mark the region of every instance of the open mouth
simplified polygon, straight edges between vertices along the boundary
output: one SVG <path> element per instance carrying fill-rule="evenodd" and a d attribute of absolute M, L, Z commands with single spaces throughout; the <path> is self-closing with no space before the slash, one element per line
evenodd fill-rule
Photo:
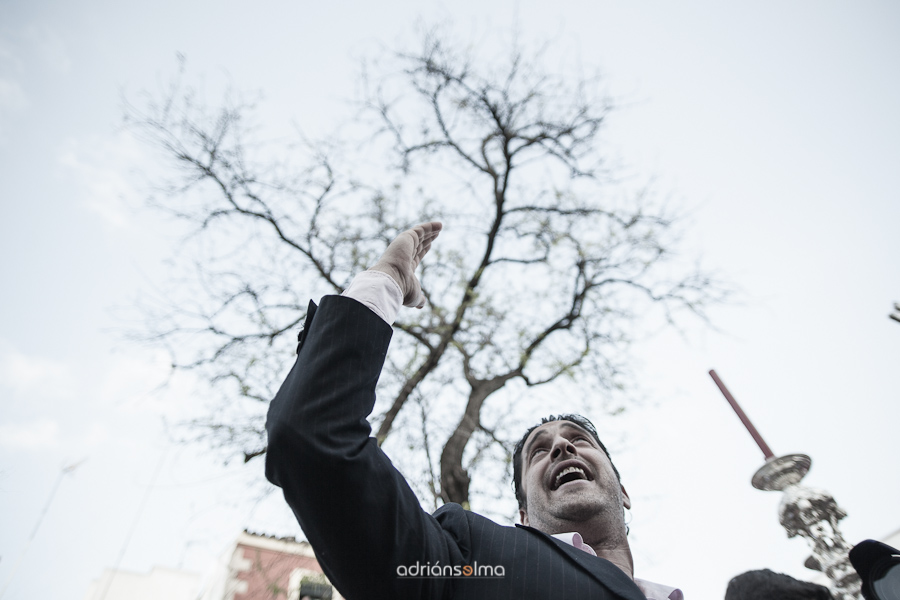
<path fill-rule="evenodd" d="M 556 490 L 561 486 L 572 481 L 583 480 L 590 480 L 584 470 L 580 467 L 574 465 L 565 468 L 558 473 L 554 480 L 552 489 Z"/>

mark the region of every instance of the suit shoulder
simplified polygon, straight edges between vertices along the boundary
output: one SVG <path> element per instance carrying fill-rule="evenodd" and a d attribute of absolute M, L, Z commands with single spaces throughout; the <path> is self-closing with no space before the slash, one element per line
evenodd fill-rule
<path fill-rule="evenodd" d="M 488 530 L 493 530 L 497 533 L 516 533 L 515 527 L 501 525 L 487 517 L 465 509 L 457 503 L 446 503 L 434 512 L 433 516 L 445 531 L 449 532 L 456 537 L 462 536 L 468 538 L 474 533 L 481 535 Z"/>

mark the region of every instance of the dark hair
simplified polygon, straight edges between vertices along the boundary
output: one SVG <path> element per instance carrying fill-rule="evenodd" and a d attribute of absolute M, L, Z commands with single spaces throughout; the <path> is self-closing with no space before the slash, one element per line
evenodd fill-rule
<path fill-rule="evenodd" d="M 725 596 L 725 600 L 832 600 L 833 596 L 827 588 L 821 585 L 795 579 L 787 575 L 776 573 L 768 569 L 762 569 L 745 572 L 733 578 L 728 584 Z"/>
<path fill-rule="evenodd" d="M 535 429 L 547 423 L 558 421 L 569 421 L 590 434 L 609 459 L 617 479 L 621 481 L 620 475 L 612 461 L 608 451 L 600 440 L 596 429 L 590 420 L 580 415 L 574 414 L 565 414 L 561 415 L 552 415 L 542 418 L 541 422 L 528 429 L 520 440 L 515 444 L 513 455 L 513 486 L 520 510 L 526 508 L 526 498 L 521 486 L 523 469 L 522 462 L 522 454 L 526 440 Z"/>

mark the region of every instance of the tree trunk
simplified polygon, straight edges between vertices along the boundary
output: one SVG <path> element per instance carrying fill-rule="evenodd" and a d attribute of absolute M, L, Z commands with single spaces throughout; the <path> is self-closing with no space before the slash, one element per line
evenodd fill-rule
<path fill-rule="evenodd" d="M 473 434 L 480 424 L 480 413 L 484 402 L 490 395 L 504 386 L 504 384 L 516 374 L 510 373 L 487 380 L 470 380 L 471 390 L 463 417 L 441 452 L 440 465 L 441 499 L 445 502 L 455 502 L 469 510 L 469 488 L 470 478 L 462 463 L 465 449 Z"/>

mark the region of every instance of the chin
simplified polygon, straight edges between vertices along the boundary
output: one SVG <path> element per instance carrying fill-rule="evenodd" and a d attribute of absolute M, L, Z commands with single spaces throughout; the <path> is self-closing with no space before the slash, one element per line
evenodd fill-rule
<path fill-rule="evenodd" d="M 588 521 L 594 519 L 603 512 L 604 508 L 602 504 L 588 499 L 580 499 L 572 498 L 552 508 L 552 512 L 558 519 L 577 522 L 580 521 Z"/>

